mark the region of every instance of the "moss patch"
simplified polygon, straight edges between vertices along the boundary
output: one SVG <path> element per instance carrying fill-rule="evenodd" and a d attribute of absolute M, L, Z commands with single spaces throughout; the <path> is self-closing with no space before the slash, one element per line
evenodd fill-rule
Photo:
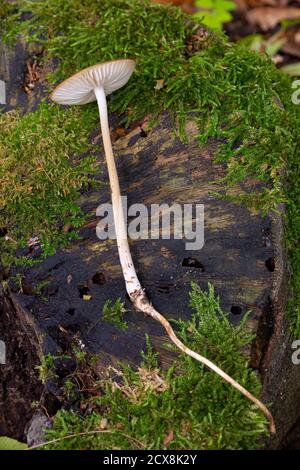
<path fill-rule="evenodd" d="M 69 232 L 69 228 L 80 226 L 85 217 L 75 203 L 81 188 L 86 187 L 95 171 L 95 157 L 87 156 L 76 161 L 72 155 L 92 150 L 88 140 L 93 118 L 89 108 L 70 108 L 63 110 L 56 106 L 43 103 L 35 113 L 30 113 L 23 117 L 14 111 L 0 117 L 0 227 L 3 235 L 0 239 L 1 251 L 1 259 L 4 264 L 25 261 L 22 257 L 22 248 L 28 247 L 30 237 L 40 245 L 44 256 L 53 253 L 58 246 L 67 243 L 77 232 Z M 21 257 L 15 258 L 16 251 Z"/>
<path fill-rule="evenodd" d="M 63 378 L 65 399 L 71 399 L 73 404 L 70 411 L 62 410 L 55 416 L 53 429 L 48 432 L 47 440 L 54 439 L 62 439 L 55 443 L 45 448 L 52 449 L 191 449 L 254 449 L 261 446 L 260 439 L 267 432 L 265 417 L 244 397 L 213 373 L 185 355 L 180 355 L 172 368 L 163 372 L 159 367 L 157 354 L 153 351 L 148 339 L 141 366 L 137 371 L 120 365 L 119 371 L 112 370 L 111 379 L 92 381 L 93 387 L 87 385 L 95 370 L 96 365 L 93 358 L 78 358 L 75 372 Z M 241 349 L 251 342 L 251 338 L 245 326 L 246 317 L 239 326 L 233 327 L 221 310 L 219 300 L 215 295 L 211 284 L 206 292 L 202 291 L 194 283 L 190 295 L 190 302 L 192 313 L 190 321 L 175 321 L 180 336 L 190 347 L 210 357 L 243 385 L 256 395 L 261 391 L 258 377 L 249 367 Z M 66 435 L 93 431 L 103 429 L 107 432 L 74 437 L 70 439 L 63 439 Z M 165 441 L 169 435 L 169 444 Z"/>
<path fill-rule="evenodd" d="M 127 111 L 125 122 L 129 123 L 150 113 L 155 117 L 166 108 L 173 113 L 175 126 L 184 139 L 184 122 L 188 113 L 192 113 L 199 126 L 199 140 L 200 146 L 212 136 L 227 141 L 220 148 L 218 160 L 226 163 L 228 194 L 222 195 L 259 208 L 265 213 L 277 208 L 279 203 L 286 203 L 287 220 L 285 237 L 292 271 L 290 311 L 295 331 L 300 332 L 300 237 L 299 142 L 300 107 L 291 102 L 291 80 L 277 71 L 273 63 L 265 56 L 252 53 L 245 46 L 229 44 L 222 35 L 216 35 L 190 23 L 190 19 L 178 9 L 169 6 L 153 5 L 147 0 L 105 0 L 98 2 L 91 0 L 51 0 L 30 2 L 25 0 L 21 4 L 21 13 L 31 11 L 34 17 L 22 23 L 15 22 L 13 29 L 9 20 L 8 37 L 20 30 L 29 40 L 41 42 L 45 46 L 46 58 L 59 57 L 60 64 L 52 80 L 63 78 L 88 65 L 110 59 L 122 57 L 131 57 L 137 60 L 137 70 L 127 86 L 114 95 L 110 102 L 110 110 L 120 113 Z M 244 196 L 232 196 L 230 187 L 241 181 L 253 181 L 261 183 Z"/>
<path fill-rule="evenodd" d="M 119 328 L 125 331 L 128 327 L 127 323 L 123 320 L 124 313 L 126 312 L 126 308 L 125 307 L 124 302 L 122 302 L 121 298 L 118 298 L 114 303 L 109 299 L 106 301 L 103 307 L 103 320 L 115 325 Z"/>

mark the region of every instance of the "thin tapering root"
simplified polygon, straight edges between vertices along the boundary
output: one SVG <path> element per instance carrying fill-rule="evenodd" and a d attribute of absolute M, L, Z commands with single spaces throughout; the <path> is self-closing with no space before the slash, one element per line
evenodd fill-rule
<path fill-rule="evenodd" d="M 160 323 L 164 328 L 172 342 L 182 351 L 199 362 L 205 365 L 216 373 L 235 388 L 258 407 L 263 413 L 269 421 L 269 427 L 270 433 L 275 434 L 276 430 L 274 419 L 271 413 L 265 405 L 253 395 L 230 376 L 208 359 L 193 351 L 184 345 L 176 335 L 172 327 L 166 318 L 161 314 L 151 305 L 144 292 L 141 290 L 130 296 L 133 303 L 136 309 L 144 313 Z"/>

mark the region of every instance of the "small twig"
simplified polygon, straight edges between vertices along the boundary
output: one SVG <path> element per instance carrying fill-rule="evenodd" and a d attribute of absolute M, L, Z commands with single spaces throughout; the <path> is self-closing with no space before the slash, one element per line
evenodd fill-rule
<path fill-rule="evenodd" d="M 120 431 L 114 430 L 95 430 L 93 431 L 89 431 L 77 433 L 70 434 L 63 437 L 54 439 L 40 444 L 35 445 L 24 450 L 34 450 L 42 447 L 69 439 L 77 437 L 96 434 L 105 433 L 120 433 Z M 132 437 L 122 433 L 122 435 L 133 442 L 134 442 L 145 449 L 145 447 L 141 442 L 136 439 Z"/>
<path fill-rule="evenodd" d="M 59 438 L 54 439 L 40 444 L 35 445 L 25 450 L 34 450 L 43 447 L 47 445 L 53 444 L 64 440 L 85 435 L 89 435 L 101 433 L 111 433 L 115 431 L 105 430 L 96 430 L 92 431 L 88 431 L 79 433 L 75 433 Z"/>
<path fill-rule="evenodd" d="M 29 83 L 35 82 L 34 81 L 34 77 L 33 73 L 34 69 L 34 62 L 33 65 L 31 61 L 29 58 L 26 62 L 27 69 L 29 77 Z"/>

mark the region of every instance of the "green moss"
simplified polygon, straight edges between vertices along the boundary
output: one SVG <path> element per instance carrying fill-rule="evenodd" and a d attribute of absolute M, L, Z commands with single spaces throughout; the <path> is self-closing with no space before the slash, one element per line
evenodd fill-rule
<path fill-rule="evenodd" d="M 226 164 L 227 172 L 225 179 L 229 192 L 223 196 L 260 208 L 264 213 L 277 209 L 279 203 L 286 203 L 287 219 L 285 238 L 292 272 L 290 310 L 295 331 L 300 332 L 300 239 L 299 138 L 300 107 L 291 103 L 291 82 L 289 78 L 276 70 L 275 66 L 267 57 L 250 52 L 245 46 L 229 44 L 222 35 L 209 32 L 192 25 L 189 18 L 176 8 L 150 4 L 149 0 L 62 0 L 30 1 L 26 0 L 21 3 L 21 13 L 32 11 L 33 17 L 25 22 L 12 25 L 9 21 L 8 39 L 18 29 L 28 40 L 41 42 L 45 46 L 46 58 L 55 57 L 60 59 L 58 68 L 52 80 L 61 79 L 88 65 L 110 59 L 122 57 L 131 57 L 137 60 L 136 72 L 126 87 L 118 91 L 110 102 L 110 110 L 121 114 L 126 111 L 125 122 L 129 123 L 150 113 L 154 116 L 167 109 L 172 112 L 177 129 L 184 139 L 184 123 L 187 115 L 192 113 L 199 126 L 199 140 L 200 146 L 212 136 L 227 142 L 220 147 L 218 159 Z M 250 190 L 242 195 L 230 196 L 230 187 L 240 182 L 247 182 Z M 163 87 L 155 90 L 156 80 L 163 80 Z M 253 191 L 251 181 L 259 182 Z M 198 30 L 197 39 L 191 37 Z"/>
<path fill-rule="evenodd" d="M 150 346 L 148 338 L 146 351 L 143 355 L 143 365 L 136 371 L 128 367 L 120 367 L 118 379 L 104 380 L 97 383 L 102 395 L 93 390 L 90 396 L 82 391 L 80 405 L 80 415 L 73 411 L 60 410 L 56 415 L 53 428 L 48 433 L 48 439 L 62 439 L 46 447 L 53 449 L 134 449 L 138 448 L 155 449 L 165 449 L 164 441 L 172 430 L 174 435 L 168 449 L 254 449 L 261 446 L 261 436 L 267 433 L 265 417 L 244 397 L 214 374 L 186 355 L 180 355 L 173 367 L 166 371 L 160 370 L 157 366 L 157 355 Z M 239 326 L 233 327 L 221 310 L 219 300 L 215 295 L 211 284 L 205 293 L 194 283 L 190 296 L 192 313 L 191 320 L 175 322 L 180 336 L 190 347 L 210 357 L 253 393 L 259 395 L 260 385 L 257 375 L 250 369 L 241 349 L 251 342 L 251 338 L 245 326 L 246 317 Z M 109 432 L 74 437 L 70 439 L 63 439 L 67 435 L 104 429 Z M 74 374 L 66 379 L 70 383 L 77 383 Z M 89 367 L 84 364 L 85 377 L 89 377 Z M 116 369 L 112 374 L 116 378 Z M 83 390 L 89 389 L 83 384 Z"/>
<path fill-rule="evenodd" d="M 70 232 L 63 227 L 78 227 L 84 219 L 84 215 L 75 203 L 81 188 L 86 187 L 95 171 L 95 158 L 88 156 L 76 161 L 73 155 L 93 149 L 88 141 L 92 117 L 90 108 L 70 108 L 63 110 L 57 106 L 42 103 L 37 111 L 22 117 L 17 112 L 10 112 L 0 117 L 0 226 L 10 239 L 0 238 L 2 263 L 6 264 L 13 259 L 16 250 L 28 246 L 29 237 L 38 237 L 42 246 L 44 256 L 54 252 L 57 247 L 75 236 L 75 232 Z M 93 121 L 94 127 L 97 121 Z"/>
<path fill-rule="evenodd" d="M 37 371 L 38 369 L 39 377 L 40 381 L 44 384 L 46 381 L 52 379 L 56 377 L 55 359 L 50 353 L 45 356 L 43 356 L 40 365 L 36 366 Z"/>
<path fill-rule="evenodd" d="M 114 303 L 109 299 L 106 301 L 103 307 L 103 320 L 105 321 L 113 324 L 122 330 L 127 330 L 128 326 L 126 322 L 124 322 L 123 318 L 124 314 L 126 311 L 124 304 L 120 298 L 118 298 Z"/>

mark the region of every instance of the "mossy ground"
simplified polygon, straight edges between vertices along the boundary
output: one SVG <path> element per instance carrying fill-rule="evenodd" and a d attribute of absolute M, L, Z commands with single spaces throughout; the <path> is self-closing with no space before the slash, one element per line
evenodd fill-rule
<path fill-rule="evenodd" d="M 142 355 L 142 362 L 139 370 L 134 370 L 127 366 L 121 366 L 118 370 L 112 368 L 104 379 L 95 378 L 96 360 L 75 348 L 74 355 L 77 364 L 73 372 L 62 378 L 62 395 L 65 401 L 70 403 L 68 412 L 64 409 L 55 416 L 53 427 L 47 434 L 47 440 L 60 439 L 47 447 L 49 449 L 241 449 L 254 449 L 261 446 L 261 436 L 267 433 L 267 424 L 264 416 L 246 399 L 212 372 L 185 355 L 180 355 L 170 370 L 164 371 L 159 368 L 159 356 L 154 352 L 148 338 L 147 349 Z M 179 334 L 186 344 L 212 358 L 253 393 L 257 395 L 260 391 L 259 379 L 254 371 L 250 369 L 241 350 L 250 343 L 252 338 L 247 331 L 245 319 L 239 326 L 233 327 L 221 309 L 211 284 L 206 292 L 200 291 L 199 287 L 193 284 L 190 295 L 190 302 L 192 313 L 190 321 L 174 322 Z M 42 377 L 54 377 L 56 361 L 48 357 L 42 370 Z M 63 439 L 70 434 L 77 434 L 72 438 Z M 79 433 L 99 431 L 81 436 Z M 171 435 L 170 441 L 167 445 L 166 438 Z M 46 365 L 50 366 L 48 372 L 44 370 Z"/>
<path fill-rule="evenodd" d="M 226 164 L 228 196 L 232 198 L 230 188 L 240 181 L 254 181 L 256 189 L 234 200 L 259 207 L 264 213 L 277 209 L 279 203 L 286 203 L 286 228 L 285 237 L 292 272 L 290 310 L 295 332 L 300 332 L 300 294 L 299 135 L 298 131 L 300 108 L 291 103 L 291 80 L 279 72 L 267 57 L 249 52 L 245 46 L 229 44 L 223 36 L 193 25 L 179 9 L 150 4 L 147 0 L 64 0 L 28 1 L 21 1 L 21 13 L 31 11 L 33 15 L 30 20 L 20 23 L 17 15 L 9 17 L 2 25 L 8 40 L 19 31 L 30 41 L 40 42 L 45 48 L 44 60 L 59 58 L 59 66 L 50 81 L 55 82 L 88 65 L 118 57 L 131 57 L 137 60 L 136 71 L 129 83 L 110 98 L 109 109 L 124 116 L 125 125 L 150 113 L 154 118 L 163 110 L 169 110 L 174 118 L 174 127 L 184 140 L 184 118 L 192 115 L 199 125 L 199 146 L 212 137 L 223 138 L 217 159 Z M 134 445 L 132 440 L 123 438 L 126 433 L 149 448 L 163 447 L 163 437 L 172 430 L 176 436 L 171 446 L 178 448 L 253 448 L 258 445 L 258 435 L 263 429 L 261 416 L 234 391 L 221 383 L 217 377 L 186 358 L 181 358 L 188 374 L 173 376 L 170 371 L 165 378 L 169 385 L 167 390 L 159 394 L 141 391 L 141 399 L 137 404 L 121 390 L 111 387 L 99 401 L 99 406 L 106 406 L 108 421 L 114 428 L 121 425 L 119 434 L 98 435 L 92 439 L 62 441 L 60 447 L 79 448 L 118 446 L 129 448 Z M 41 179 L 47 185 L 47 175 L 38 172 L 38 152 L 35 158 L 35 171 L 24 180 L 32 189 L 32 196 L 22 199 L 22 187 L 19 192 L 18 207 L 14 203 L 14 192 L 8 190 L 3 196 L 6 225 L 10 223 L 8 235 L 21 232 L 21 245 L 31 235 L 43 237 L 44 246 L 55 249 L 60 242 L 66 217 L 74 227 L 79 224 L 75 201 L 79 188 L 86 183 L 93 162 L 79 163 L 77 169 L 72 166 L 72 157 L 91 150 L 87 137 L 90 130 L 96 127 L 97 109 L 93 103 L 80 110 L 58 111 L 57 107 L 44 104 L 38 111 L 21 119 L 11 115 L 1 117 L 2 131 L 11 143 L 11 155 L 7 153 L 3 137 L 0 141 L 0 152 L 10 164 L 11 173 L 5 172 L 11 182 L 15 176 L 12 165 L 22 170 L 23 143 L 16 137 L 22 130 L 27 153 L 33 142 L 45 140 L 45 162 L 58 178 L 58 182 L 40 195 Z M 196 349 L 207 354 L 253 392 L 258 394 L 258 381 L 239 352 L 241 345 L 239 330 L 214 322 L 217 308 L 207 310 L 207 301 L 198 309 L 215 313 L 197 330 L 182 335 Z M 84 414 L 83 419 L 71 412 L 61 412 L 57 417 L 52 437 L 97 427 L 101 416 L 96 399 L 96 414 Z M 33 230 L 25 220 L 31 203 L 41 215 L 42 224 L 36 223 Z M 47 157 L 52 139 L 62 143 L 56 150 Z M 131 387 L 139 380 L 137 373 L 129 372 Z M 48 115 L 47 128 L 53 129 L 54 134 L 45 133 L 43 117 Z M 76 176 L 76 183 L 68 194 L 70 177 Z M 57 205 L 57 210 L 48 209 L 50 194 L 52 203 Z M 27 139 L 26 124 L 34 128 Z M 62 165 L 60 175 L 54 172 L 57 164 Z M 67 190 L 67 209 L 63 187 Z M 62 180 L 65 173 L 67 185 Z M 52 157 L 56 163 L 51 166 Z M 153 430 L 153 437 L 147 430 Z"/>

